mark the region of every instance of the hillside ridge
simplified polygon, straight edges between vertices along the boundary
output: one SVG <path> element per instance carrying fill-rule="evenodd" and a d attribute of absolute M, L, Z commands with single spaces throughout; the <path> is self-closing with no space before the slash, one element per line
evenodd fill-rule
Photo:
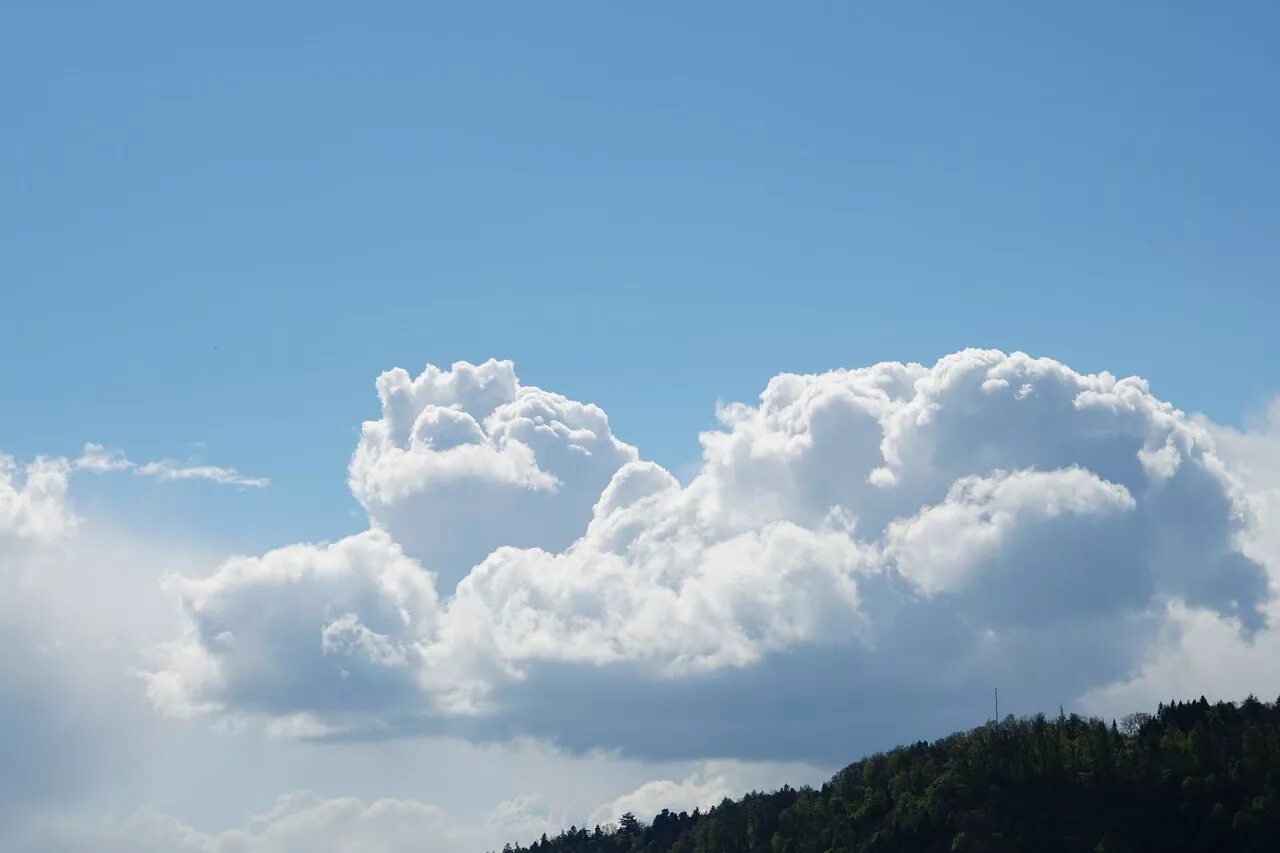
<path fill-rule="evenodd" d="M 626 813 L 616 825 L 569 829 L 526 846 L 506 845 L 504 853 L 868 853 L 875 851 L 965 852 L 1046 851 L 1117 853 L 1132 851 L 1280 851 L 1280 701 L 1209 702 L 1204 698 L 1160 704 L 1154 713 L 1133 713 L 1118 722 L 1065 714 L 1005 719 L 929 742 L 921 741 L 863 758 L 844 768 L 819 788 L 786 786 L 774 792 L 754 792 L 693 813 L 664 811 L 646 821 Z"/>

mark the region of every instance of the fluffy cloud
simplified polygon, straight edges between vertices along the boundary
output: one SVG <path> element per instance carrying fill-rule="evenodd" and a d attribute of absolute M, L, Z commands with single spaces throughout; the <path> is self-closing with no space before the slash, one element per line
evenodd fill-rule
<path fill-rule="evenodd" d="M 931 729 L 974 722 L 990 683 L 1013 684 L 1028 708 L 1050 707 L 1135 676 L 1176 608 L 1226 621 L 1244 639 L 1265 629 L 1270 592 L 1260 557 L 1246 546 L 1257 508 L 1219 454 L 1213 430 L 1153 396 L 1142 379 L 1080 374 L 1053 360 L 970 349 L 927 367 L 894 363 L 771 380 L 756 404 L 721 407 L 720 428 L 702 435 L 702 468 L 686 487 L 613 437 L 600 409 L 520 384 L 507 361 L 385 374 L 377 382 L 383 418 L 366 424 L 350 468 L 351 488 L 368 510 L 373 531 L 327 546 L 300 546 L 226 564 L 213 577 L 179 584 L 192 627 L 151 676 L 153 694 L 166 707 L 219 709 L 308 722 L 312 731 L 444 726 L 484 738 L 529 731 L 577 746 L 618 745 L 653 754 L 824 750 L 855 718 L 884 737 L 911 723 Z M 664 720 L 667 732 L 636 731 L 639 717 Z M 796 730 L 772 735 L 783 718 Z"/>
<path fill-rule="evenodd" d="M 22 467 L 12 457 L 0 453 L 0 557 L 3 557 L 4 540 L 47 541 L 54 540 L 69 533 L 76 527 L 77 519 L 65 504 L 70 467 L 65 460 L 40 457 Z"/>
<path fill-rule="evenodd" d="M 1269 566 L 1274 585 L 1280 582 L 1280 399 L 1273 400 L 1263 416 L 1243 430 L 1219 426 L 1201 418 L 1200 423 L 1212 433 L 1220 454 L 1243 485 L 1249 508 L 1255 520 L 1244 532 L 1244 550 Z"/>
<path fill-rule="evenodd" d="M 332 718 L 360 710 L 384 713 L 416 706 L 424 647 L 434 639 L 439 610 L 432 576 L 411 560 L 382 531 L 370 531 L 324 547 L 299 545 L 274 551 L 260 558 L 236 557 L 207 578 L 175 580 L 190 620 L 191 637 L 158 650 L 167 666 L 148 676 L 149 693 L 165 707 L 187 713 L 207 707 L 208 697 L 217 696 L 217 707 L 267 711 L 278 716 L 324 714 Z M 185 706 L 196 696 L 206 698 Z M 311 732 L 323 731 L 314 723 Z"/>
<path fill-rule="evenodd" d="M 1134 676 L 1090 691 L 1084 698 L 1085 707 L 1095 713 L 1115 715 L 1131 708 L 1148 707 L 1171 698 L 1201 695 L 1240 698 L 1251 692 L 1270 698 L 1275 689 L 1275 663 L 1280 657 L 1280 600 L 1272 596 L 1266 607 L 1269 630 L 1254 633 L 1241 631 L 1240 621 L 1210 610 L 1189 608 L 1180 602 L 1170 603 L 1158 639 Z M 1272 590 L 1280 589 L 1280 400 L 1273 402 L 1264 416 L 1245 430 L 1219 426 L 1202 419 L 1201 424 L 1212 433 L 1220 455 L 1244 487 L 1244 499 L 1255 522 L 1242 531 L 1240 549 L 1267 568 Z"/>
<path fill-rule="evenodd" d="M 401 369 L 390 370 L 376 380 L 383 417 L 366 423 L 350 466 L 350 486 L 374 525 L 390 532 L 394 539 L 440 577 L 443 593 L 494 549 L 502 545 L 562 549 L 580 535 L 602 490 L 622 465 L 637 458 L 635 449 L 613 438 L 605 412 L 593 405 L 580 403 L 519 382 L 511 362 L 491 360 L 480 365 L 457 363 L 448 372 L 429 365 L 416 379 Z"/>
<path fill-rule="evenodd" d="M 1007 589 L 1013 586 L 1018 604 L 1029 597 L 1013 585 L 1024 578 L 1037 585 L 1052 580 L 1064 588 L 1081 580 L 1079 554 L 1067 549 L 1065 562 L 1043 545 L 1056 525 L 1068 536 L 1101 537 L 1103 545 L 1113 545 L 1104 525 L 1125 526 L 1136 504 L 1126 487 L 1107 482 L 1077 467 L 1047 472 L 1028 470 L 1011 474 L 997 470 L 989 476 L 965 476 L 955 482 L 942 502 L 922 509 L 917 515 L 891 522 L 886 532 L 886 546 L 901 574 L 927 595 L 962 591 L 975 585 L 979 571 L 999 571 Z M 1028 549 L 1045 553 L 1026 554 Z"/>

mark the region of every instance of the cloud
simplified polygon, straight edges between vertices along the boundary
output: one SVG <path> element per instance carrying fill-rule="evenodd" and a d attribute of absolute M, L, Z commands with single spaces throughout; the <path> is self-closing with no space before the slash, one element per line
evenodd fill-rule
<path fill-rule="evenodd" d="M 75 469 L 101 473 L 123 470 L 129 470 L 135 468 L 135 464 L 119 449 L 107 448 L 101 445 L 93 443 L 85 443 L 81 456 L 73 462 Z"/>
<path fill-rule="evenodd" d="M 1218 452 L 1244 489 L 1243 499 L 1254 522 L 1241 529 L 1240 550 L 1267 569 L 1272 596 L 1266 605 L 1268 630 L 1254 633 L 1242 632 L 1239 621 L 1211 610 L 1191 608 L 1180 602 L 1170 602 L 1160 633 L 1133 676 L 1098 688 L 1084 696 L 1084 706 L 1095 713 L 1115 716 L 1133 708 L 1149 708 L 1157 702 L 1202 695 L 1239 699 L 1252 692 L 1273 699 L 1275 663 L 1280 657 L 1280 600 L 1273 595 L 1280 586 L 1280 399 L 1270 405 L 1265 414 L 1245 430 L 1220 426 L 1201 418 L 1198 422 L 1213 435 Z"/>
<path fill-rule="evenodd" d="M 0 454 L 0 559 L 4 558 L 4 540 L 47 541 L 55 540 L 72 532 L 78 523 L 76 516 L 67 508 L 65 501 L 68 484 L 69 467 L 65 460 L 40 457 L 25 465 L 19 465 L 11 456 Z"/>
<path fill-rule="evenodd" d="M 624 814 L 629 812 L 645 822 L 664 809 L 677 813 L 683 811 L 691 812 L 696 808 L 704 810 L 730 796 L 741 793 L 732 787 L 727 777 L 723 775 L 704 776 L 696 773 L 680 781 L 666 780 L 653 780 L 599 807 L 589 818 L 588 825 L 614 823 Z"/>
<path fill-rule="evenodd" d="M 435 636 L 438 607 L 432 576 L 411 560 L 382 531 L 370 531 L 327 546 L 296 545 L 268 553 L 261 558 L 241 557 L 228 561 L 212 576 L 194 579 L 175 578 L 190 623 L 188 638 L 157 649 L 166 666 L 147 675 L 149 694 L 166 709 L 187 714 L 212 707 L 268 712 L 276 716 L 305 715 L 292 725 L 320 714 L 336 717 L 358 711 L 386 713 L 415 708 L 421 704 L 418 682 L 424 648 Z"/>
<path fill-rule="evenodd" d="M 135 473 L 141 476 L 152 476 L 162 481 L 205 480 L 224 485 L 236 485 L 255 488 L 264 488 L 271 482 L 266 478 L 242 476 L 235 469 L 208 465 L 181 465 L 168 460 L 141 464 L 135 469 Z"/>
<path fill-rule="evenodd" d="M 80 456 L 71 463 L 75 469 L 98 473 L 121 471 L 132 471 L 135 475 L 155 478 L 162 481 L 204 480 L 224 485 L 236 485 L 244 487 L 264 488 L 271 482 L 266 478 L 244 476 L 233 468 L 208 465 L 186 465 L 169 460 L 138 463 L 131 461 L 121 450 L 109 448 L 93 443 L 86 443 Z"/>
<path fill-rule="evenodd" d="M 636 458 L 636 450 L 614 438 L 603 410 L 518 382 L 512 362 L 490 360 L 478 366 L 460 362 L 447 371 L 429 365 L 416 379 L 398 367 L 381 375 L 376 382 L 383 417 L 366 423 L 350 465 L 349 482 L 355 496 L 367 510 L 372 524 L 388 531 L 406 552 L 437 573 L 444 593 L 474 565 L 500 545 L 562 549 L 580 535 L 602 490 L 622 465 Z"/>
<path fill-rule="evenodd" d="M 784 784 L 821 783 L 831 772 L 806 765 L 756 765 L 730 761 L 701 762 L 678 777 L 680 781 L 657 779 L 633 785 L 602 803 L 592 798 L 586 808 L 559 809 L 548 806 L 538 795 L 520 794 L 487 809 L 468 809 L 466 814 L 409 797 L 324 796 L 307 789 L 279 796 L 269 809 L 250 816 L 233 827 L 204 832 L 172 813 L 146 806 L 126 818 L 87 819 L 83 814 L 49 814 L 27 824 L 22 835 L 6 837 L 32 853 L 66 853 L 91 849 L 97 853 L 296 853 L 326 850 L 377 853 L 499 850 L 508 842 L 530 842 L 544 833 L 552 835 L 572 825 L 588 827 L 610 823 L 629 810 L 645 821 L 663 809 L 692 811 L 753 790 L 772 789 Z M 493 781 L 486 779 L 488 793 Z"/>
<path fill-rule="evenodd" d="M 901 574 L 927 595 L 960 591 L 974 586 L 980 572 L 999 572 L 1006 588 L 1029 576 L 1032 584 L 1046 584 L 1056 572 L 1058 585 L 1068 588 L 1081 579 L 1078 555 L 1067 551 L 1071 558 L 1058 566 L 1055 553 L 1041 553 L 1033 563 L 1025 560 L 1027 547 L 1039 551 L 1052 533 L 1044 528 L 1060 526 L 1068 536 L 1092 537 L 1112 545 L 1106 525 L 1127 525 L 1125 517 L 1137 504 L 1125 486 L 1109 483 L 1077 467 L 1046 472 L 1030 470 L 1012 473 L 997 470 L 988 476 L 965 476 L 955 482 L 942 502 L 923 509 L 916 515 L 891 522 L 886 531 L 886 548 Z M 1024 589 L 1013 604 L 1024 606 L 1028 598 Z"/>
<path fill-rule="evenodd" d="M 1135 675 L 1091 690 L 1082 697 L 1082 706 L 1090 713 L 1114 718 L 1135 709 L 1151 709 L 1159 702 L 1191 698 L 1201 695 L 1237 701 L 1249 694 L 1259 695 L 1271 700 L 1278 691 L 1275 682 L 1276 661 L 1280 659 L 1280 632 L 1274 629 L 1242 639 L 1239 623 L 1207 610 L 1189 608 L 1179 603 L 1171 603 L 1160 632 Z M 1272 611 L 1273 624 L 1280 613 Z"/>
<path fill-rule="evenodd" d="M 820 785 L 830 777 L 830 771 L 819 771 L 811 766 L 788 764 L 783 765 L 750 764 L 734 761 L 702 761 L 677 781 L 667 778 L 652 779 L 602 804 L 590 813 L 585 826 L 614 823 L 625 813 L 630 812 L 645 822 L 665 809 L 677 813 L 682 811 L 691 812 L 696 808 L 704 810 L 719 803 L 726 797 L 737 798 L 751 791 L 776 789 L 785 784 L 796 786 L 809 784 Z"/>
<path fill-rule="evenodd" d="M 484 747 L 434 738 L 392 745 L 331 744 L 323 748 L 287 739 L 331 736 L 342 714 L 387 713 L 399 700 L 379 687 L 382 668 L 399 672 L 416 666 L 416 648 L 438 634 L 431 623 L 404 622 L 405 614 L 438 612 L 431 581 L 379 530 L 327 547 L 298 546 L 259 558 L 237 557 L 210 575 L 211 560 L 186 548 L 174 553 L 152 539 L 140 541 L 87 518 L 20 540 L 0 531 L 0 578 L 7 593 L 0 601 L 0 642 L 14 652 L 0 661 L 0 749 L 11 771 L 0 780 L 0 848 L 29 851 L 265 851 L 311 849 L 499 849 L 504 842 L 553 832 L 592 813 L 605 793 L 634 786 L 649 773 L 662 772 L 683 780 L 684 768 L 657 769 L 604 754 L 571 756 L 530 741 Z M 208 623 L 239 620 L 218 581 L 233 575 L 257 584 L 256 597 L 283 607 L 255 631 L 211 634 L 210 642 L 281 655 L 261 662 L 265 670 L 297 667 L 302 685 L 314 683 L 308 667 L 337 663 L 332 679 L 351 688 L 348 696 L 337 691 L 323 713 L 275 714 L 268 726 L 286 739 L 265 738 L 238 725 L 197 733 L 181 722 L 157 721 L 139 694 L 139 651 L 178 627 L 156 578 L 165 570 L 183 572 L 172 579 Z M 36 487 L 41 466 L 13 464 L 6 485 L 15 493 L 44 494 L 41 516 L 72 518 L 65 462 L 59 462 L 50 488 Z M 698 772 L 747 790 L 743 779 L 781 781 L 824 777 L 830 771 L 802 765 L 746 766 L 731 762 Z M 264 685 L 235 672 L 234 681 L 252 687 L 222 708 L 188 708 L 185 712 L 215 711 L 235 715 L 256 701 L 275 707 L 289 687 Z M 227 819 L 260 797 L 266 791 L 303 784 L 326 788 L 326 794 L 292 793 L 261 815 L 242 821 Z M 327 627 L 291 654 L 279 627 L 318 619 Z M 552 807 L 531 796 L 511 794 L 550 779 L 576 791 Z M 194 766 L 207 778 L 226 778 L 216 798 L 183 784 Z M 466 801 L 481 786 L 485 797 L 511 797 L 484 815 Z M 446 783 L 424 780 L 419 768 L 439 763 L 457 768 Z M 96 818 L 98 808 L 122 813 L 153 802 L 130 817 Z M 318 591 L 323 603 L 300 601 L 297 590 Z M 417 710 L 419 693 L 402 696 L 406 708 Z M 256 768 L 252 781 L 240 775 L 247 760 Z M 313 707 L 315 698 L 304 692 L 298 706 Z M 179 648 L 199 651 L 201 642 L 181 642 Z M 446 789 L 445 806 L 428 805 Z M 10 514 L 7 524 L 29 526 Z M 202 661 L 183 661 L 198 671 Z"/>
<path fill-rule="evenodd" d="M 140 728 L 125 723 L 137 713 L 155 720 L 128 671 L 141 665 L 138 649 L 172 634 L 179 624 L 168 616 L 172 608 L 158 593 L 156 582 L 162 566 L 170 570 L 189 569 L 192 563 L 154 542 L 141 543 L 78 517 L 67 495 L 72 467 L 68 460 L 39 457 L 24 465 L 0 456 L 0 643 L 7 651 L 0 659 L 0 755 L 4 756 L 5 772 L 0 775 L 0 827 L 10 826 L 42 805 L 71 800 L 93 786 L 108 766 L 115 781 L 127 775 Z"/>
<path fill-rule="evenodd" d="M 1200 423 L 1212 433 L 1220 454 L 1243 485 L 1248 506 L 1255 521 L 1243 531 L 1243 550 L 1269 566 L 1274 588 L 1280 581 L 1280 398 L 1272 401 L 1262 416 L 1242 430 L 1219 426 L 1201 417 Z"/>
<path fill-rule="evenodd" d="M 323 798 L 309 790 L 282 795 L 270 811 L 252 816 L 242 827 L 206 834 L 165 813 L 144 808 L 125 820 L 110 819 L 94 822 L 64 819 L 49 822 L 33 831 L 26 843 L 38 853 L 67 853 L 90 850 L 100 853 L 308 853 L 319 850 L 371 853 L 454 853 L 459 850 L 496 849 L 509 839 L 534 837 L 557 830 L 560 825 L 534 812 L 538 801 L 527 797 L 499 804 L 485 820 L 473 825 L 452 820 L 441 808 L 414 800 L 385 798 L 366 803 L 355 797 Z"/>
<path fill-rule="evenodd" d="M 1054 360 L 968 349 L 928 366 L 892 363 L 770 380 L 757 403 L 721 406 L 718 429 L 702 434 L 702 465 L 687 486 L 613 437 L 599 408 L 520 384 L 509 361 L 385 373 L 378 382 L 383 418 L 366 424 L 350 468 L 350 486 L 369 512 L 371 531 L 330 545 L 295 547 L 225 564 L 209 578 L 179 583 L 190 627 L 149 677 L 161 707 L 308 720 L 304 729 L 337 733 L 448 730 L 480 738 L 530 733 L 580 748 L 615 746 L 650 755 L 820 755 L 857 720 L 866 746 L 981 721 L 990 684 L 1010 685 L 1028 709 L 1056 706 L 1136 675 L 1178 608 L 1224 621 L 1243 642 L 1265 630 L 1271 593 L 1260 557 L 1247 546 L 1258 508 L 1217 448 L 1222 435 L 1155 397 L 1141 379 L 1079 374 Z M 396 595 L 386 595 L 386 570 L 397 579 Z"/>

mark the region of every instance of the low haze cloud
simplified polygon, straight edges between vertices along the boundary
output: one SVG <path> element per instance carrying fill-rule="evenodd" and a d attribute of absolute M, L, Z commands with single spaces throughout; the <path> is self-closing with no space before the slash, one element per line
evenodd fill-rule
<path fill-rule="evenodd" d="M 545 815 L 536 814 L 537 801 L 524 799 L 499 804 L 485 821 L 471 825 L 452 820 L 441 808 L 414 800 L 386 798 L 366 803 L 355 797 L 324 798 L 308 790 L 282 795 L 270 811 L 251 816 L 244 826 L 209 833 L 199 831 L 170 814 L 143 808 L 129 818 L 94 821 L 60 819 L 35 828 L 28 839 L 33 853 L 78 853 L 89 849 L 99 853 L 312 853 L 319 850 L 364 851 L 371 853 L 453 853 L 460 850 L 498 849 L 508 839 L 533 837 L 560 829 Z"/>

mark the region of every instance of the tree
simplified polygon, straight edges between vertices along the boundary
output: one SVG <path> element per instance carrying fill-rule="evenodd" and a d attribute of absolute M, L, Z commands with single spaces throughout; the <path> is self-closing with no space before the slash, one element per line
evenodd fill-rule
<path fill-rule="evenodd" d="M 628 811 L 621 816 L 619 820 L 619 830 L 620 834 L 631 837 L 639 836 L 642 832 L 643 828 L 640 822 L 632 812 Z"/>
<path fill-rule="evenodd" d="M 1137 737 L 1144 727 L 1154 721 L 1152 715 L 1144 712 L 1136 712 L 1125 715 L 1120 721 L 1120 730 L 1125 736 L 1130 738 Z"/>

